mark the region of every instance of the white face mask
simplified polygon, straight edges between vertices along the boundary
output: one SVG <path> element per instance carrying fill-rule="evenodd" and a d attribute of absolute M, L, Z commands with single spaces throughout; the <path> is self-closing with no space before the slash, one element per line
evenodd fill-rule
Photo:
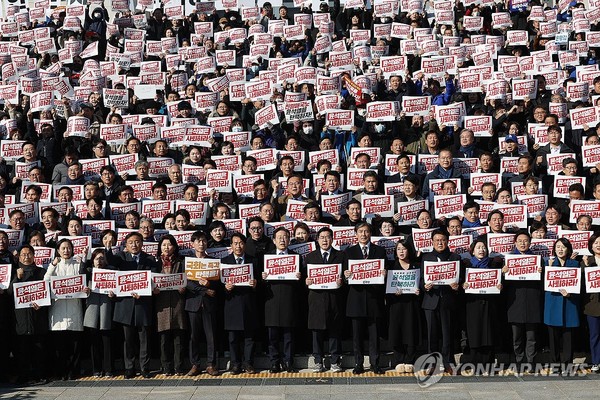
<path fill-rule="evenodd" d="M 362 117 L 364 117 L 366 114 L 366 109 L 361 108 L 359 109 L 358 110 L 358 114 Z"/>
<path fill-rule="evenodd" d="M 98 19 L 102 17 L 102 14 L 100 13 L 94 13 L 94 18 Z"/>
<path fill-rule="evenodd" d="M 313 133 L 313 127 L 309 126 L 307 127 L 303 127 L 303 132 L 308 135 Z"/>
<path fill-rule="evenodd" d="M 232 128 L 232 132 L 240 132 L 242 131 L 242 127 L 240 126 L 233 126 Z"/>
<path fill-rule="evenodd" d="M 375 131 L 378 133 L 380 133 L 384 132 L 385 128 L 385 125 L 383 124 L 376 124 L 375 127 Z"/>

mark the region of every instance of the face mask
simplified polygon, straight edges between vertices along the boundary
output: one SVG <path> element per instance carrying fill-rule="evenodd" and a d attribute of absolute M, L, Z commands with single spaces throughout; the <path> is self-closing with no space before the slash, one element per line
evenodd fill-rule
<path fill-rule="evenodd" d="M 364 117 L 366 114 L 366 109 L 361 109 L 363 108 L 359 109 L 358 110 L 358 114 L 362 117 Z"/>
<path fill-rule="evenodd" d="M 473 12 L 472 16 L 473 15 L 474 16 L 478 16 L 481 14 L 478 12 Z"/>
<path fill-rule="evenodd" d="M 307 127 L 303 127 L 303 132 L 308 135 L 313 133 L 313 127 L 309 127 L 311 126 Z"/>
<path fill-rule="evenodd" d="M 102 17 L 102 14 L 100 13 L 94 13 L 94 18 L 98 19 Z"/>
<path fill-rule="evenodd" d="M 385 125 L 381 124 L 376 124 L 375 126 L 375 130 L 377 133 L 381 133 L 384 132 L 385 128 Z"/>
<path fill-rule="evenodd" d="M 242 127 L 240 126 L 235 126 L 233 127 L 232 128 L 232 132 L 240 132 L 242 131 Z"/>
<path fill-rule="evenodd" d="M 254 73 L 258 72 L 259 68 L 258 66 L 254 65 L 253 64 L 252 68 L 251 68 Z"/>

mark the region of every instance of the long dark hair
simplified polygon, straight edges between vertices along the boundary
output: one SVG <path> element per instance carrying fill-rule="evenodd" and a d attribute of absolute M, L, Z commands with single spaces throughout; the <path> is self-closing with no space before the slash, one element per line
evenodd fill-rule
<path fill-rule="evenodd" d="M 399 240 L 396 244 L 394 248 L 394 260 L 399 261 L 397 254 L 397 249 L 399 245 L 401 245 L 407 250 L 409 263 L 411 264 L 414 262 L 415 258 L 415 252 L 413 248 L 406 239 L 402 239 L 404 240 Z"/>

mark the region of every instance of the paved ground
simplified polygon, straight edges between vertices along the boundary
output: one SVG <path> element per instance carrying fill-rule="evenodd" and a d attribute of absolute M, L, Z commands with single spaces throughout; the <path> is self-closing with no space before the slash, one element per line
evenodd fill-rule
<path fill-rule="evenodd" d="M 598 399 L 600 391 L 600 374 L 569 377 L 553 376 L 496 376 L 484 377 L 444 376 L 441 381 L 427 388 L 421 388 L 417 385 L 415 377 L 407 375 L 388 374 L 384 377 L 364 376 L 359 377 L 323 375 L 317 378 L 310 374 L 295 374 L 293 378 L 283 374 L 278 377 L 271 377 L 267 374 L 255 375 L 251 378 L 234 378 L 162 379 L 158 376 L 148 380 L 140 378 L 132 380 L 86 380 L 70 382 L 55 382 L 41 386 L 0 388 L 0 399 L 94 400 L 98 399 L 107 400 L 248 400 L 349 400 L 358 399 L 362 400 L 429 399 L 451 400 L 456 399 L 561 399 Z"/>

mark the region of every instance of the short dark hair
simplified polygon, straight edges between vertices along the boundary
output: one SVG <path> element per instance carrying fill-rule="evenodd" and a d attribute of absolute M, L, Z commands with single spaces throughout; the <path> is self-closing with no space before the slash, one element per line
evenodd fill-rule
<path fill-rule="evenodd" d="M 131 232 L 125 236 L 125 242 L 131 238 L 135 236 L 137 236 L 143 243 L 143 237 L 140 232 L 134 231 L 136 232 Z"/>
<path fill-rule="evenodd" d="M 272 236 L 275 237 L 278 232 L 285 232 L 287 234 L 288 238 L 291 236 L 290 232 L 285 227 L 281 226 L 280 226 L 274 230 Z"/>
<path fill-rule="evenodd" d="M 356 224 L 354 229 L 356 233 L 360 228 L 367 227 L 368 227 L 370 233 L 371 232 L 372 234 L 373 230 L 373 228 L 370 223 L 364 222 L 360 222 Z"/>

